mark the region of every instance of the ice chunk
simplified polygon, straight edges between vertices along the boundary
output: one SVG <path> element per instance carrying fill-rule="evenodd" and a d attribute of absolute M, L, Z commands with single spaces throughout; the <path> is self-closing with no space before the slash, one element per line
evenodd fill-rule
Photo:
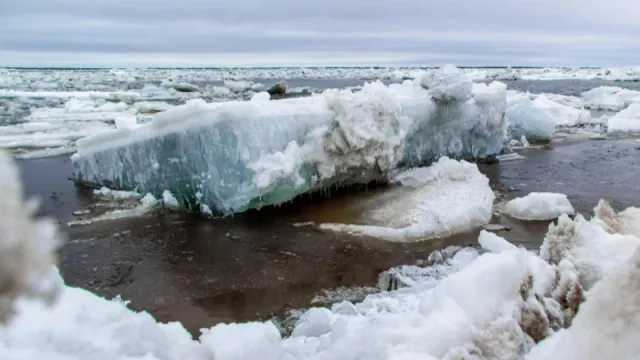
<path fill-rule="evenodd" d="M 303 314 L 295 326 L 292 336 L 294 337 L 301 336 L 318 337 L 331 331 L 334 314 L 331 311 L 325 308 L 311 308 Z"/>
<path fill-rule="evenodd" d="M 608 274 L 615 267 L 628 259 L 640 244 L 640 238 L 632 235 L 626 235 L 618 233 L 610 233 L 600 226 L 601 222 L 596 221 L 592 222 L 585 220 L 583 216 L 578 214 L 574 220 L 565 215 L 559 217 L 557 225 L 551 225 L 542 245 L 540 253 L 541 258 L 553 264 L 558 264 L 563 260 L 567 260 L 574 264 L 580 276 L 580 282 L 584 288 L 588 290 L 594 284 Z"/>
<path fill-rule="evenodd" d="M 636 104 L 631 104 L 630 106 L 614 115 L 614 116 L 608 119 L 607 124 L 607 133 L 640 133 L 640 103 Z"/>
<path fill-rule="evenodd" d="M 270 100 L 271 96 L 268 92 L 258 92 L 252 96 L 251 101 L 266 101 Z"/>
<path fill-rule="evenodd" d="M 134 115 L 122 115 L 124 116 L 119 116 L 114 119 L 115 123 L 117 129 L 128 128 L 133 128 L 137 127 L 137 117 Z"/>
<path fill-rule="evenodd" d="M 233 92 L 239 93 L 252 90 L 259 90 L 263 87 L 262 84 L 255 84 L 251 82 L 247 81 L 243 81 L 225 80 L 224 85 Z"/>
<path fill-rule="evenodd" d="M 450 246 L 442 250 L 431 253 L 428 260 L 433 264 L 430 266 L 423 267 L 412 265 L 406 265 L 395 267 L 381 273 L 378 278 L 378 287 L 384 291 L 390 291 L 408 287 L 418 288 L 425 290 L 432 288 L 437 285 L 440 280 L 453 273 L 458 271 L 472 262 L 479 256 L 479 252 L 475 248 Z"/>
<path fill-rule="evenodd" d="M 458 101 L 463 102 L 471 99 L 473 82 L 464 72 L 453 65 L 446 65 L 437 70 L 427 74 L 422 78 L 420 83 L 423 88 L 429 90 L 434 101 L 439 102 L 443 102 Z"/>
<path fill-rule="evenodd" d="M 509 133 L 512 138 L 517 139 L 523 136 L 530 140 L 550 140 L 554 133 L 557 121 L 554 117 L 547 112 L 538 108 L 530 100 L 521 100 L 510 106 L 506 110 L 506 115 L 509 120 Z"/>
<path fill-rule="evenodd" d="M 110 198 L 118 200 L 131 199 L 139 199 L 144 196 L 134 191 L 123 191 L 113 190 L 106 187 L 102 187 L 93 191 L 94 195 Z"/>
<path fill-rule="evenodd" d="M 179 207 L 179 203 L 171 193 L 170 191 L 166 190 L 162 193 L 163 198 L 163 202 L 165 206 L 177 208 Z"/>
<path fill-rule="evenodd" d="M 173 107 L 173 106 L 165 102 L 157 101 L 143 101 L 139 102 L 136 102 L 134 105 L 136 113 L 140 113 L 144 114 L 161 112 L 168 110 Z"/>
<path fill-rule="evenodd" d="M 525 196 L 514 199 L 504 205 L 503 212 L 512 217 L 523 220 L 550 220 L 555 219 L 564 214 L 574 215 L 575 211 L 565 194 L 533 192 Z"/>
<path fill-rule="evenodd" d="M 483 249 L 493 252 L 498 253 L 504 251 L 517 250 L 516 246 L 510 243 L 503 238 L 493 233 L 483 230 L 480 234 L 478 240 Z"/>
<path fill-rule="evenodd" d="M 183 92 L 199 92 L 200 90 L 198 87 L 192 84 L 175 82 L 169 79 L 170 80 L 164 80 L 161 84 L 162 87 L 175 89 L 176 91 Z"/>
<path fill-rule="evenodd" d="M 583 103 L 586 108 L 618 111 L 623 109 L 633 103 L 640 103 L 640 92 L 617 87 L 605 86 L 601 86 L 582 93 Z"/>
<path fill-rule="evenodd" d="M 594 211 L 594 216 L 591 221 L 598 224 L 608 232 L 611 233 L 617 233 L 627 235 L 633 235 L 640 238 L 640 208 L 634 207 L 630 207 L 619 213 L 616 213 L 609 203 L 604 200 L 600 200 Z"/>
<path fill-rule="evenodd" d="M 501 149 L 506 129 L 504 115 L 506 86 L 498 83 L 471 89 L 473 97 L 470 101 L 437 103 L 428 98 L 438 87 L 433 87 L 428 91 L 421 88 L 418 82 L 407 81 L 402 84 L 386 86 L 379 82 L 366 84 L 360 92 L 330 90 L 318 96 L 272 101 L 229 102 L 206 104 L 201 100 L 192 100 L 187 104 L 158 114 L 150 124 L 145 124 L 135 129 L 121 129 L 82 140 L 77 143 L 78 152 L 73 158 L 75 176 L 78 181 L 104 185 L 116 189 L 138 189 L 142 192 L 150 192 L 159 197 L 164 190 L 170 190 L 183 208 L 193 210 L 201 209 L 203 205 L 222 214 L 229 214 L 292 200 L 295 196 L 335 185 L 342 185 L 388 179 L 394 168 L 420 166 L 431 163 L 444 155 L 459 157 L 480 158 L 497 154 Z"/>
<path fill-rule="evenodd" d="M 563 329 L 540 343 L 526 356 L 526 360 L 565 360 L 636 359 L 640 351 L 640 289 L 637 285 L 640 281 L 640 249 L 636 248 L 631 253 L 628 259 L 617 266 L 601 281 L 597 283 L 589 293 L 587 300 L 581 306 L 577 315 L 568 329 Z"/>
<path fill-rule="evenodd" d="M 396 178 L 403 186 L 374 197 L 364 203 L 359 222 L 368 225 L 346 224 L 321 224 L 320 229 L 345 232 L 358 235 L 365 235 L 398 242 L 418 241 L 447 236 L 466 231 L 488 223 L 491 217 L 494 195 L 487 178 L 478 170 L 475 164 L 443 158 L 429 168 L 415 168 L 399 174 Z"/>
<path fill-rule="evenodd" d="M 572 127 L 591 123 L 593 122 L 589 111 L 582 108 L 579 109 L 561 104 L 550 99 L 543 94 L 537 97 L 533 102 L 533 105 L 540 109 L 545 110 L 555 118 L 557 126 L 567 126 Z"/>
<path fill-rule="evenodd" d="M 215 360 L 246 360 L 253 359 L 276 360 L 280 359 L 281 348 L 280 343 L 281 338 L 280 333 L 276 327 L 271 323 L 256 323 L 236 324 L 221 324 L 210 329 L 205 329 L 200 338 L 201 343 L 207 348 L 210 349 Z"/>
<path fill-rule="evenodd" d="M 105 221 L 140 216 L 148 213 L 154 209 L 159 202 L 154 196 L 148 193 L 144 196 L 133 192 L 115 191 L 104 188 L 99 192 L 118 200 L 129 199 L 139 199 L 139 203 L 132 207 L 128 207 L 121 209 L 112 210 L 94 217 L 71 221 L 66 224 L 69 226 L 73 226 L 86 225 L 101 221 Z M 169 197 L 169 203 L 171 200 Z"/>

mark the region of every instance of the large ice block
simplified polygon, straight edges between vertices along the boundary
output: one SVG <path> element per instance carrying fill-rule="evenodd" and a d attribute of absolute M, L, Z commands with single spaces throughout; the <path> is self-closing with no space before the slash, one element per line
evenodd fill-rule
<path fill-rule="evenodd" d="M 542 140 L 550 140 L 554 133 L 557 121 L 554 117 L 545 110 L 537 108 L 530 100 L 526 99 L 518 102 L 510 106 L 506 109 L 506 115 L 509 120 L 509 133 L 512 138 L 519 139 L 524 135 L 526 139 L 535 141 Z"/>
<path fill-rule="evenodd" d="M 226 215 L 289 201 L 301 194 L 335 186 L 387 179 L 396 168 L 425 165 L 444 155 L 452 157 L 480 158 L 499 153 L 506 133 L 506 85 L 499 83 L 488 85 L 457 81 L 454 85 L 446 81 L 408 81 L 388 86 L 378 82 L 367 84 L 358 93 L 347 90 L 328 90 L 318 96 L 274 101 L 227 102 L 210 104 L 196 100 L 157 115 L 152 122 L 130 129 L 122 129 L 79 140 L 77 144 L 78 152 L 72 157 L 76 181 L 100 186 L 151 193 L 159 197 L 166 189 L 171 192 L 183 208 Z M 430 76 L 452 78 L 452 67 Z M 446 96 L 447 92 L 471 95 L 469 99 Z"/>

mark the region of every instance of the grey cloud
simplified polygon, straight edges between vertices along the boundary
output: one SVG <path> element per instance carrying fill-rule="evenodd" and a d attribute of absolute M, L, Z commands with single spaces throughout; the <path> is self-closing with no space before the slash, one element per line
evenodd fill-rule
<path fill-rule="evenodd" d="M 411 61 L 451 59 L 465 59 L 465 63 L 490 61 L 495 65 L 509 61 L 529 62 L 543 59 L 548 62 L 581 64 L 596 61 L 620 64 L 636 61 L 640 26 L 636 20 L 640 7 L 625 0 L 450 0 L 444 1 L 422 0 L 371 0 L 367 2 L 328 0 L 321 1 L 263 0 L 108 0 L 0 0 L 0 62 L 2 53 L 131 53 L 190 53 L 295 52 L 304 53 L 314 51 L 339 52 L 414 53 Z M 615 20 L 602 14 L 602 8 L 617 12 Z"/>

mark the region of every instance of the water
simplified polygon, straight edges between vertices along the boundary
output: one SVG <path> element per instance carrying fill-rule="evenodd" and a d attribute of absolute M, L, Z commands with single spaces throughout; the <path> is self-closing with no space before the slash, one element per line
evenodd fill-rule
<path fill-rule="evenodd" d="M 379 188 L 333 196 L 329 200 L 308 199 L 289 206 L 242 214 L 224 219 L 210 220 L 186 214 L 161 211 L 142 217 L 75 227 L 62 226 L 68 240 L 61 252 L 61 271 L 68 285 L 83 287 L 108 298 L 120 295 L 131 302 L 131 308 L 148 311 L 162 321 L 179 320 L 195 335 L 202 328 L 221 322 L 262 320 L 284 315 L 288 310 L 309 307 L 314 297 L 321 295 L 323 289 L 366 287 L 374 285 L 380 272 L 394 266 L 413 263 L 427 257 L 430 252 L 451 245 L 475 244 L 478 232 L 415 244 L 398 244 L 319 231 L 313 227 L 293 225 L 305 221 L 331 221 L 346 222 L 358 216 L 354 212 L 361 200 L 385 189 Z M 640 172 L 637 161 L 640 143 L 633 140 L 567 141 L 555 143 L 551 149 L 533 149 L 523 152 L 527 159 L 480 166 L 493 186 L 509 197 L 524 195 L 531 191 L 566 192 L 578 211 L 588 214 L 601 197 L 612 200 L 617 208 L 640 204 L 640 186 L 635 182 Z M 38 196 L 43 200 L 41 213 L 58 218 L 63 224 L 72 217 L 71 213 L 94 201 L 86 189 L 76 187 L 66 179 L 71 169 L 67 157 L 55 158 L 19 161 L 28 196 Z M 533 249 L 538 248 L 549 222 L 524 222 L 502 217 L 499 222 L 514 229 L 499 233 L 514 243 Z"/>
<path fill-rule="evenodd" d="M 320 231 L 311 226 L 293 226 L 301 222 L 353 222 L 357 220 L 364 199 L 386 189 L 374 186 L 358 192 L 334 193 L 330 199 L 306 199 L 290 206 L 267 209 L 218 220 L 209 220 L 186 214 L 161 211 L 141 217 L 68 228 L 65 223 L 75 218 L 71 213 L 95 202 L 90 189 L 75 186 L 68 178 L 72 174 L 70 161 L 67 156 L 42 159 L 18 160 L 27 194 L 41 199 L 40 215 L 54 216 L 59 222 L 68 240 L 61 252 L 61 271 L 68 285 L 82 287 L 109 298 L 120 295 L 136 310 L 146 310 L 162 321 L 181 321 L 192 334 L 220 322 L 260 320 L 283 316 L 288 310 L 309 307 L 313 299 L 327 289 L 357 289 L 374 285 L 380 272 L 394 266 L 414 263 L 427 257 L 430 252 L 451 245 L 475 244 L 477 232 L 416 244 L 399 244 Z M 492 186 L 508 198 L 527 194 L 532 191 L 565 192 L 579 213 L 589 214 L 600 198 L 610 199 L 617 209 L 640 204 L 640 185 L 635 181 L 640 174 L 637 161 L 640 143 L 633 140 L 604 141 L 555 141 L 551 149 L 530 149 L 523 152 L 527 159 L 479 167 L 490 179 Z M 505 81 L 511 89 L 540 93 L 547 92 L 578 96 L 582 92 L 600 86 L 618 86 L 640 91 L 640 83 L 574 80 L 521 81 Z M 499 234 L 515 243 L 536 250 L 547 230 L 548 222 L 525 222 L 502 217 L 496 221 L 513 229 Z M 0 122 L 17 122 L 33 107 L 63 106 L 64 100 L 22 100 L 19 109 L 7 109 L 16 104 L 0 99 Z M 286 81 L 290 88 L 308 87 L 312 89 L 339 88 L 362 85 L 365 81 L 356 79 L 330 80 L 299 79 Z M 144 83 L 122 81 L 104 85 L 114 89 L 138 89 Z M 222 85 L 220 81 L 203 81 L 200 85 Z M 268 86 L 276 81 L 261 81 Z"/>
<path fill-rule="evenodd" d="M 493 174 L 492 178 L 498 178 L 501 186 L 519 188 L 515 195 L 519 195 L 534 191 L 549 191 L 567 194 L 576 210 L 583 213 L 589 213 L 601 198 L 608 199 L 617 210 L 632 206 L 638 206 L 640 202 L 640 183 L 636 182 L 640 175 L 640 142 L 633 139 L 620 140 L 570 141 L 556 143 L 551 150 L 533 149 L 522 152 L 523 155 L 528 157 L 524 166 L 516 161 L 503 163 L 498 167 L 499 173 Z"/>

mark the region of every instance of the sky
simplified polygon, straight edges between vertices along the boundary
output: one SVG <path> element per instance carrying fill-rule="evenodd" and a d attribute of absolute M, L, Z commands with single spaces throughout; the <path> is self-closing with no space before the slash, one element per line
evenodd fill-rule
<path fill-rule="evenodd" d="M 0 66 L 88 67 L 229 66 L 429 66 L 451 63 L 461 66 L 519 65 L 526 66 L 631 66 L 640 64 L 640 2 L 626 0 L 288 0 L 0 0 Z"/>

